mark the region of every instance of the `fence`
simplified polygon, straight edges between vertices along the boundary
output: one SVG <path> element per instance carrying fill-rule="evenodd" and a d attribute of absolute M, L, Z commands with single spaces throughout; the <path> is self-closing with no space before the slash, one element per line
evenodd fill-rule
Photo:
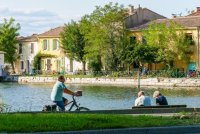
<path fill-rule="evenodd" d="M 47 76 L 51 76 L 66 75 L 72 77 L 80 77 L 78 78 L 85 77 L 120 77 L 133 78 L 137 78 L 139 75 L 137 74 L 141 74 L 140 75 L 141 78 L 158 77 L 175 78 L 185 78 L 183 77 L 192 78 L 199 78 L 200 76 L 200 72 L 198 71 L 180 71 L 177 69 L 173 70 L 143 70 L 121 71 L 88 71 L 82 72 L 84 71 L 67 72 L 61 71 L 63 72 L 57 72 L 49 70 L 45 71 L 38 70 L 34 70 L 31 74 L 22 73 L 21 75 L 27 76 L 32 75 L 30 76 L 36 75 Z"/>

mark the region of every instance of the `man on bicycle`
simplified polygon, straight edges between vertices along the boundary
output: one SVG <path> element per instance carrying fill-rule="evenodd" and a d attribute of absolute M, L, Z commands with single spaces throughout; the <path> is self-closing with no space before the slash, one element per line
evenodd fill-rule
<path fill-rule="evenodd" d="M 70 95 L 79 96 L 77 93 L 73 92 L 66 87 L 64 83 L 65 81 L 64 75 L 63 77 L 62 75 L 58 77 L 58 80 L 53 87 L 51 94 L 51 100 L 59 107 L 59 111 L 65 111 L 65 106 L 67 101 L 66 98 L 63 97 L 63 93 L 70 94 Z"/>

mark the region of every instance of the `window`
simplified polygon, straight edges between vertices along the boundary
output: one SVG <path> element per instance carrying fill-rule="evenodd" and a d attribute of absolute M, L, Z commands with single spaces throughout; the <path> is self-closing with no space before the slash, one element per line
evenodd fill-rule
<path fill-rule="evenodd" d="M 45 69 L 45 61 L 43 60 L 41 60 L 41 68 L 44 69 Z"/>
<path fill-rule="evenodd" d="M 187 33 L 185 36 L 185 40 L 189 43 L 187 44 L 194 45 L 194 42 L 192 37 L 192 33 Z"/>
<path fill-rule="evenodd" d="M 135 36 L 131 36 L 130 39 L 130 44 L 135 44 L 136 42 L 136 37 Z"/>
<path fill-rule="evenodd" d="M 19 54 L 22 54 L 22 44 L 20 42 L 19 47 Z"/>
<path fill-rule="evenodd" d="M 53 50 L 59 49 L 58 48 L 59 43 L 57 39 L 53 39 Z"/>
<path fill-rule="evenodd" d="M 147 44 L 147 42 L 144 36 L 142 38 L 142 44 L 145 44 L 143 45 Z"/>
<path fill-rule="evenodd" d="M 33 55 L 34 51 L 34 43 L 31 43 L 31 52 Z"/>
<path fill-rule="evenodd" d="M 43 50 L 48 50 L 48 40 L 43 40 Z"/>
<path fill-rule="evenodd" d="M 21 61 L 20 65 L 21 63 L 21 70 L 25 69 L 24 68 L 24 61 Z"/>

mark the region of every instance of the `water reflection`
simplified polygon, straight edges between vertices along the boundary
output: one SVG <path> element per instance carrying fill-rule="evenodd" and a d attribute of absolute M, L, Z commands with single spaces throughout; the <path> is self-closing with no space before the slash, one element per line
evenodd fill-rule
<path fill-rule="evenodd" d="M 85 106 L 93 110 L 112 109 L 130 109 L 133 105 L 137 95 L 138 89 L 133 87 L 111 86 L 103 86 L 81 85 L 68 85 L 73 90 L 78 89 L 83 90 L 83 96 L 78 99 L 82 106 Z M 41 111 L 42 107 L 48 104 L 52 104 L 50 98 L 50 94 L 53 84 L 29 84 L 6 83 L 0 83 L 0 102 L 2 97 L 2 99 L 5 104 L 12 106 L 12 111 Z M 150 88 L 144 87 L 146 88 L 142 88 L 146 94 L 150 96 L 152 100 L 152 104 L 155 105 L 155 101 L 152 97 L 154 90 L 158 90 L 167 97 L 169 104 L 185 104 L 189 107 L 200 107 L 200 88 L 173 88 L 169 89 L 155 88 Z M 69 99 L 71 99 L 69 95 L 64 95 Z"/>

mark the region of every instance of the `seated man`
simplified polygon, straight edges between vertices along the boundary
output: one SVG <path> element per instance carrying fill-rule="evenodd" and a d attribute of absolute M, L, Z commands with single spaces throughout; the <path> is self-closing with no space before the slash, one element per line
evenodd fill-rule
<path fill-rule="evenodd" d="M 145 96 L 143 91 L 139 91 L 141 92 L 138 92 L 138 97 L 135 101 L 135 106 L 151 106 L 151 101 L 149 96 Z"/>
<path fill-rule="evenodd" d="M 166 97 L 162 95 L 159 91 L 155 91 L 153 95 L 153 98 L 156 98 L 156 105 L 168 105 L 168 103 Z"/>

